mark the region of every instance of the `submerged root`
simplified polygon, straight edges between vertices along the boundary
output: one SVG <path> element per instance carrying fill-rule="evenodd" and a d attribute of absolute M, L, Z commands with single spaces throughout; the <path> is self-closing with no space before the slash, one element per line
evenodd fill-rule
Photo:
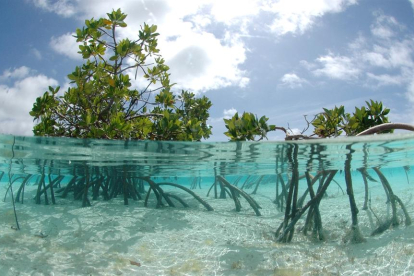
<path fill-rule="evenodd" d="M 395 199 L 399 204 L 401 208 L 402 209 L 405 216 L 405 225 L 407 226 L 411 225 L 412 221 L 411 218 L 408 213 L 405 206 L 401 200 L 398 196 L 394 195 Z"/>
<path fill-rule="evenodd" d="M 379 226 L 371 233 L 371 236 L 373 236 L 381 234 L 385 231 L 389 229 L 391 227 L 392 223 L 392 219 L 389 219 L 384 222 L 381 222 Z"/>
<path fill-rule="evenodd" d="M 189 206 L 186 202 L 179 197 L 175 195 L 169 193 L 165 193 L 164 191 L 164 195 L 165 195 L 176 200 L 181 203 L 182 206 L 183 204 L 183 207 L 188 208 Z"/>
<path fill-rule="evenodd" d="M 346 243 L 356 244 L 359 243 L 366 242 L 366 240 L 363 236 L 358 226 L 359 225 L 352 225 L 350 230 L 348 232 L 343 239 L 343 242 Z"/>
<path fill-rule="evenodd" d="M 199 202 L 209 211 L 214 211 L 214 209 L 205 201 L 199 197 L 199 196 L 189 189 L 181 185 L 173 183 L 165 182 L 161 183 L 155 184 L 159 189 L 161 188 L 159 186 L 163 185 L 167 185 L 175 187 L 183 190 L 191 195 Z M 169 196 L 171 196 L 170 194 Z"/>
<path fill-rule="evenodd" d="M 236 207 L 236 211 L 240 211 L 241 207 L 240 202 L 238 199 L 238 195 L 240 195 L 244 197 L 248 202 L 255 212 L 257 216 L 261 216 L 261 214 L 259 210 L 261 208 L 257 202 L 249 195 L 242 190 L 229 183 L 225 178 L 221 176 L 217 176 L 218 181 L 223 184 L 223 186 L 229 189 L 232 195 Z"/>

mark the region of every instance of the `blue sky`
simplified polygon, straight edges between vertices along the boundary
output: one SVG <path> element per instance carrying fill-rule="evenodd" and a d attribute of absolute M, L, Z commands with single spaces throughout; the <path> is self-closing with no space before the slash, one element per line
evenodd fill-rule
<path fill-rule="evenodd" d="M 140 25 L 144 22 L 158 25 L 160 51 L 171 69 L 171 79 L 177 83 L 177 90 L 183 88 L 209 97 L 213 104 L 209 122 L 213 127 L 213 135 L 209 141 L 226 141 L 223 117 L 230 117 L 236 112 L 246 111 L 269 117 L 269 123 L 301 131 L 306 125 L 303 115 L 311 119 L 325 107 L 344 105 L 348 112 L 353 112 L 355 106 L 363 106 L 368 99 L 380 100 L 391 109 L 390 118 L 392 122 L 414 123 L 414 0 L 207 0 L 116 0 L 3 0 L 0 11 L 2 41 L 0 49 L 0 133 L 20 135 L 32 135 L 33 122 L 28 113 L 37 97 L 45 92 L 49 85 L 68 88 L 67 75 L 78 65 L 83 63 L 75 41 L 70 35 L 77 29 L 83 27 L 85 19 L 102 17 L 113 9 L 121 8 L 128 16 L 126 20 L 128 26 L 121 35 L 135 38 Z M 284 133 L 269 133 L 269 140 L 283 140 Z"/>

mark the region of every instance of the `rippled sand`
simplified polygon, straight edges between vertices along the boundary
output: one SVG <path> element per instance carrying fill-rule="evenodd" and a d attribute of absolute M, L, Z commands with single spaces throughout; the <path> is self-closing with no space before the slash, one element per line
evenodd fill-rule
<path fill-rule="evenodd" d="M 146 208 L 142 201 L 130 202 L 130 206 L 124 206 L 122 199 L 105 202 L 101 200 L 92 202 L 93 207 L 81 208 L 81 203 L 59 198 L 56 205 L 36 205 L 32 199 L 34 192 L 26 192 L 25 204 L 16 204 L 21 231 L 13 231 L 14 218 L 10 196 L 5 202 L 0 202 L 0 275 L 381 275 L 414 275 L 414 226 L 401 226 L 374 237 L 368 236 L 376 226 L 376 217 L 370 212 L 362 210 L 364 191 L 360 188 L 355 191 L 357 203 L 360 208 L 360 228 L 368 242 L 356 245 L 343 243 L 343 238 L 351 225 L 351 217 L 348 198 L 336 185 L 331 185 L 327 197 L 323 198 L 320 209 L 327 242 L 316 242 L 300 233 L 296 233 L 292 244 L 275 243 L 274 233 L 284 216 L 273 203 L 275 192 L 271 185 L 262 185 L 254 197 L 262 207 L 262 216 L 257 217 L 246 201 L 241 199 L 243 210 L 238 213 L 234 211 L 234 202 L 230 199 L 205 198 L 207 190 L 195 189 L 215 210 L 210 212 L 188 195 L 174 190 L 186 200 L 191 208 L 168 208 L 155 209 L 154 198 Z M 380 183 L 371 183 L 372 210 L 384 220 L 391 211 Z M 410 215 L 414 218 L 414 203 L 412 196 L 414 186 L 404 183 L 395 188 L 395 192 L 405 203 Z M 1 182 L 0 193 L 2 199 L 7 185 Z M 298 224 L 298 228 L 305 223 L 302 219 Z"/>

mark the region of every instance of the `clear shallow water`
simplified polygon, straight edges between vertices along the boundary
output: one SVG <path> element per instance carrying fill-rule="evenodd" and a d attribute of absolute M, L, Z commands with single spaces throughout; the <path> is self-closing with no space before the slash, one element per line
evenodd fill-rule
<path fill-rule="evenodd" d="M 377 217 L 382 221 L 390 217 L 391 208 L 378 177 L 371 168 L 379 167 L 407 208 L 409 214 L 414 218 L 413 188 L 414 134 L 394 134 L 341 139 L 292 142 L 194 143 L 170 142 L 85 140 L 62 138 L 19 137 L 0 135 L 0 192 L 1 200 L 7 194 L 6 201 L 0 204 L 0 271 L 8 271 L 6 275 L 42 275 L 129 275 L 228 275 L 376 275 L 411 275 L 414 271 L 414 226 L 402 226 L 371 238 L 370 233 L 378 226 Z M 283 220 L 284 212 L 275 204 L 277 175 L 281 174 L 286 186 L 296 163 L 301 176 L 306 170 L 315 176 L 320 170 L 339 170 L 321 202 L 320 210 L 327 238 L 325 243 L 315 242 L 312 238 L 296 233 L 291 244 L 280 245 L 273 234 Z M 128 178 L 131 185 L 138 185 L 132 180 L 150 176 L 155 183 L 172 182 L 189 188 L 215 209 L 210 213 L 192 196 L 173 187 L 163 186 L 164 191 L 179 196 L 189 204 L 189 209 L 176 204 L 176 208 L 158 208 L 154 193 L 150 195 L 148 206 L 143 206 L 144 199 L 136 201 L 129 198 L 130 208 L 125 207 L 122 195 L 105 202 L 102 189 L 94 201 L 92 187 L 87 194 L 93 207 L 81 208 L 81 199 L 73 201 L 76 189 L 65 199 L 57 197 L 56 204 L 52 204 L 45 206 L 44 193 L 39 206 L 34 199 L 43 174 L 45 186 L 62 176 L 56 188 L 65 188 L 74 177 L 81 185 L 84 178 L 92 180 L 113 178 L 116 183 Z M 351 158 L 351 172 L 362 234 L 369 240 L 362 245 L 344 244 L 343 239 L 351 224 L 351 217 L 344 179 L 344 163 Z M 242 208 L 240 212 L 235 212 L 235 205 L 229 195 L 224 199 L 214 198 L 214 189 L 206 196 L 217 175 L 225 177 L 229 182 L 245 191 L 261 205 L 261 216 L 257 217 L 246 201 L 241 200 Z M 22 231 L 15 231 L 10 228 L 14 223 L 9 187 L 9 173 L 12 179 L 15 195 L 27 175 L 31 176 L 26 185 L 23 204 L 16 204 Z M 369 196 L 373 211 L 362 211 L 365 195 L 360 168 L 366 168 L 375 181 L 369 180 Z M 303 194 L 307 186 L 305 178 L 299 181 L 299 195 Z M 303 227 L 306 214 L 298 221 L 297 229 Z M 144 198 L 150 186 L 144 181 Z M 400 208 L 397 215 L 403 223 L 404 216 Z M 131 261 L 139 262 L 142 266 L 131 265 Z M 39 238 L 39 233 L 47 234 L 46 238 Z"/>
<path fill-rule="evenodd" d="M 76 173 L 82 175 L 85 167 L 94 168 L 110 168 L 118 170 L 131 172 L 141 176 L 166 177 L 206 177 L 214 175 L 214 169 L 218 174 L 227 176 L 248 175 L 273 175 L 277 171 L 289 171 L 293 158 L 295 148 L 297 148 L 297 160 L 299 167 L 299 171 L 342 170 L 348 153 L 352 152 L 352 169 L 378 167 L 394 168 L 414 165 L 414 134 L 377 135 L 376 136 L 332 139 L 328 140 L 289 142 L 242 142 L 238 143 L 226 142 L 209 143 L 205 142 L 172 142 L 87 140 L 65 138 L 19 137 L 0 135 L 0 171 L 8 172 L 11 167 L 11 173 L 21 173 L 40 174 L 45 168 L 48 173 L 65 175 Z"/>

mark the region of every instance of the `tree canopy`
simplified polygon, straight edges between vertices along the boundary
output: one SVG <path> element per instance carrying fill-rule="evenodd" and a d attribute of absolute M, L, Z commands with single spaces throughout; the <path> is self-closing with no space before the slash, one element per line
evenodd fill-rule
<path fill-rule="evenodd" d="M 391 109 L 384 108 L 382 102 L 370 100 L 366 102 L 367 106 L 362 106 L 361 108 L 355 107 L 355 111 L 351 114 L 345 112 L 344 106 L 335 107 L 332 109 L 323 108 L 323 112 L 317 114 L 311 122 L 308 122 L 308 128 L 310 124 L 314 127 L 313 133 L 309 136 L 303 135 L 303 131 L 301 135 L 291 135 L 285 128 L 267 124 L 268 118 L 263 116 L 259 119 L 254 114 L 245 112 L 240 118 L 237 112 L 231 119 L 224 119 L 225 125 L 228 130 L 225 135 L 229 137 L 231 141 L 262 140 L 269 131 L 280 130 L 286 132 L 286 140 L 290 140 L 302 138 L 306 139 L 315 136 L 321 138 L 336 137 L 341 135 L 354 136 L 364 131 L 373 127 L 389 123 L 388 115 Z M 377 133 L 389 133 L 393 132 L 392 127 L 378 128 Z M 399 124 L 393 124 L 397 128 L 402 128 Z M 403 125 L 403 129 L 411 129 Z"/>
<path fill-rule="evenodd" d="M 355 107 L 354 114 L 346 113 L 344 106 L 336 107 L 336 106 L 332 109 L 323 108 L 324 112 L 318 114 L 312 122 L 312 124 L 315 128 L 313 133 L 322 138 L 339 136 L 344 133 L 348 136 L 354 136 L 361 132 L 375 126 L 390 122 L 387 116 L 391 110 L 383 107 L 383 103 L 371 100 L 366 102 L 367 106 L 362 106 L 361 108 Z M 391 133 L 393 130 L 385 130 L 380 133 Z"/>
<path fill-rule="evenodd" d="M 37 122 L 33 130 L 35 136 L 61 136 L 83 138 L 173 140 L 198 141 L 211 135 L 211 127 L 206 124 L 212 104 L 207 97 L 197 98 L 194 93 L 183 91 L 178 96 L 171 91 L 173 85 L 170 81 L 169 68 L 159 53 L 157 42 L 157 26 L 144 24 L 138 32 L 138 37 L 135 41 L 128 38 L 120 38 L 118 33 L 119 29 L 128 26 L 124 21 L 127 16 L 119 9 L 107 14 L 107 18 L 85 20 L 85 26 L 81 29 L 77 29 L 75 37 L 80 45 L 79 52 L 86 61 L 82 66 L 78 67 L 68 76 L 72 85 L 63 95 L 59 95 L 59 87 L 51 87 L 42 96 L 37 98 L 30 113 Z M 138 79 L 139 86 L 131 83 L 132 78 Z"/>
<path fill-rule="evenodd" d="M 241 117 L 236 113 L 232 118 L 228 119 L 224 119 L 225 125 L 228 130 L 224 134 L 229 137 L 231 141 L 236 141 L 257 140 L 255 139 L 261 140 L 266 138 L 267 132 L 275 130 L 276 126 L 267 124 L 268 118 L 263 115 L 260 119 L 255 115 L 251 113 L 244 112 Z"/>

